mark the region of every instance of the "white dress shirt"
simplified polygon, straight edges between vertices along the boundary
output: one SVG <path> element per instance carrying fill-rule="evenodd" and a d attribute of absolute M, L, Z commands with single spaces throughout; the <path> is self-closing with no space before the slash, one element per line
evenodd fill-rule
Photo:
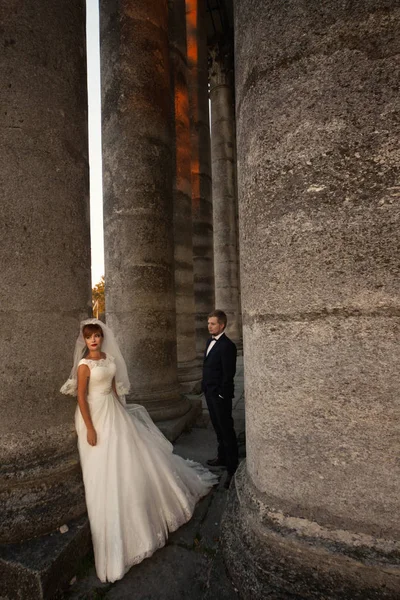
<path fill-rule="evenodd" d="M 209 345 L 207 349 L 206 357 L 214 346 L 216 342 L 217 341 L 218 341 L 221 336 L 224 335 L 224 332 L 222 332 L 213 339 Z"/>

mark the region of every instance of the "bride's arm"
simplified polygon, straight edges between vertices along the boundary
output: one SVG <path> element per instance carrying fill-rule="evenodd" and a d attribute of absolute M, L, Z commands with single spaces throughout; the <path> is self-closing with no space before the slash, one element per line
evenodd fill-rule
<path fill-rule="evenodd" d="M 87 400 L 87 388 L 90 375 L 90 368 L 86 365 L 83 364 L 78 367 L 77 376 L 78 381 L 77 384 L 77 390 L 78 402 L 81 413 L 87 429 L 87 441 L 91 446 L 95 446 L 97 442 L 97 435 L 93 425 Z"/>

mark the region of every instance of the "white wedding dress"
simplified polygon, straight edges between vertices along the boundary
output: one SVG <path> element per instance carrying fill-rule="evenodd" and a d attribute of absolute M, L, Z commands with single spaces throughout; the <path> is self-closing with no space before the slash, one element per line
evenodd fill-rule
<path fill-rule="evenodd" d="M 165 544 L 168 535 L 190 519 L 197 501 L 217 483 L 217 478 L 200 464 L 185 460 L 172 453 L 173 447 L 153 423 L 146 410 L 138 405 L 122 406 L 112 391 L 112 382 L 116 369 L 113 357 L 109 355 L 97 361 L 82 359 L 79 364 L 86 364 L 90 369 L 89 385 L 87 398 L 94 427 L 97 433 L 97 445 L 93 447 L 88 444 L 86 428 L 78 405 L 75 418 L 88 513 L 92 535 L 97 575 L 102 582 L 121 579 L 130 567 L 148 557 Z"/>

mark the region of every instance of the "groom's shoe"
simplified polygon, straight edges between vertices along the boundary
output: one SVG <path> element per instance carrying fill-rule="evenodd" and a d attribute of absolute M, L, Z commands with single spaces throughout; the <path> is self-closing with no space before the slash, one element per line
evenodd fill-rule
<path fill-rule="evenodd" d="M 224 467 L 226 466 L 225 461 L 224 461 L 217 457 L 218 458 L 207 460 L 207 464 L 212 467 L 220 467 L 218 466 Z"/>

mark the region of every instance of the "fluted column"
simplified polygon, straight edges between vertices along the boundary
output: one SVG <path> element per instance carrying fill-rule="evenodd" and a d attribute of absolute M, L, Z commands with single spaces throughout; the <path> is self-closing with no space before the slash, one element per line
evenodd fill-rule
<path fill-rule="evenodd" d="M 211 102 L 211 148 L 212 170 L 213 223 L 214 241 L 215 304 L 218 309 L 222 309 L 227 315 L 228 319 L 227 333 L 236 343 L 241 341 L 241 321 L 238 284 L 237 204 L 236 183 L 236 152 L 233 81 L 233 49 L 228 42 L 222 39 L 210 47 L 209 59 L 210 98 Z"/>
<path fill-rule="evenodd" d="M 171 128 L 172 106 L 167 28 L 168 14 L 167 3 L 162 0 L 146 3 L 136 0 L 130 2 L 102 0 L 100 4 L 102 76 L 105 263 L 106 297 L 106 319 L 117 335 L 127 362 L 132 387 L 129 401 L 144 404 L 155 420 L 171 419 L 187 412 L 190 403 L 180 395 L 177 374 L 176 325 L 174 287 L 174 275 Z"/>
<path fill-rule="evenodd" d="M 207 316 L 214 308 L 215 301 L 213 251 L 213 231 L 210 140 L 208 90 L 208 67 L 207 46 L 206 3 L 202 0 L 186 0 L 187 34 L 187 46 L 189 73 L 189 94 L 191 137 L 191 173 L 192 195 L 193 229 L 194 288 L 196 315 L 196 342 L 198 355 L 202 356 L 208 335 L 207 326 Z"/>
<path fill-rule="evenodd" d="M 400 374 L 399 334 L 400 330 L 400 248 L 398 79 L 400 10 L 395 0 L 358 3 L 318 2 L 278 2 L 236 0 L 235 9 L 237 130 L 242 298 L 244 338 L 247 458 L 230 494 L 223 532 L 226 564 L 243 598 L 399 599 L 400 595 L 399 551 L 400 547 L 399 404 Z"/>
<path fill-rule="evenodd" d="M 41 535 L 84 513 L 85 505 L 77 452 L 73 417 L 76 401 L 61 395 L 59 389 L 69 375 L 72 364 L 72 354 L 80 320 L 88 315 L 91 302 L 88 183 L 85 18 L 84 3 L 73 0 L 68 5 L 60 0 L 40 3 L 27 0 L 20 3 L 3 3 L 0 12 L 3 43 L 0 70 L 1 87 L 0 186 L 1 201 L 0 238 L 1 283 L 0 292 L 0 362 L 1 368 L 0 417 L 0 542 L 15 542 Z M 13 582 L 2 580 L 2 588 L 12 589 Z M 21 591 L 30 574 L 20 580 Z M 18 551 L 14 550 L 14 563 L 18 563 Z"/>
<path fill-rule="evenodd" d="M 175 287 L 177 335 L 178 380 L 185 391 L 192 391 L 201 379 L 201 372 L 196 353 L 195 311 L 193 265 L 192 212 L 191 181 L 191 157 L 189 103 L 187 79 L 188 75 L 186 29 L 186 13 L 185 0 L 169 0 L 169 31 L 171 66 L 171 85 L 174 102 L 173 107 L 174 190 L 173 195 L 174 233 Z"/>

